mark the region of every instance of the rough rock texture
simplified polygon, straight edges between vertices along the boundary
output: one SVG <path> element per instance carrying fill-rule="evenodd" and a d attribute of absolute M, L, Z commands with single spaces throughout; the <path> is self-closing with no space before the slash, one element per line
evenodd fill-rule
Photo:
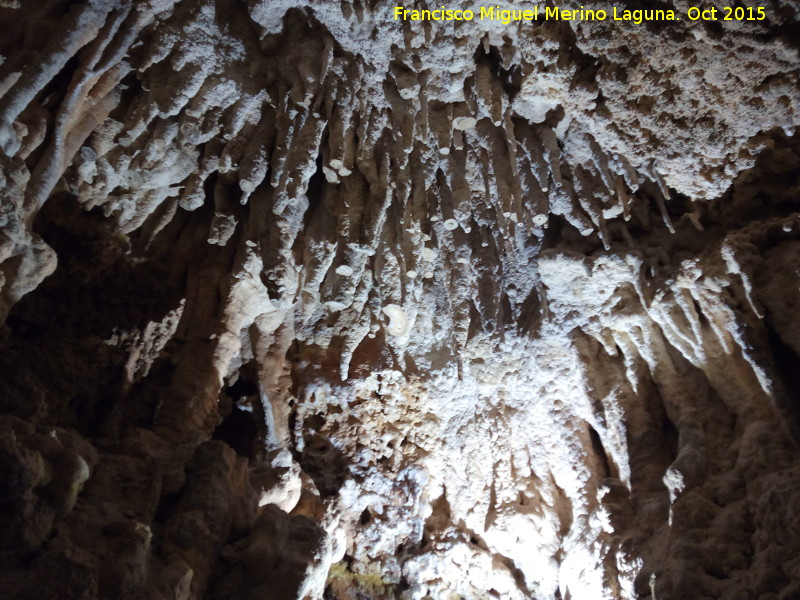
<path fill-rule="evenodd" d="M 574 21 L 434 23 L 392 21 L 390 4 L 374 0 L 19 0 L 0 3 L 0 358 L 0 596 L 12 598 L 264 599 L 671 599 L 784 600 L 800 598 L 800 214 L 800 42 L 800 11 L 791 0 L 766 0 L 764 21 L 631 23 Z M 684 14 L 690 2 L 658 3 Z"/>

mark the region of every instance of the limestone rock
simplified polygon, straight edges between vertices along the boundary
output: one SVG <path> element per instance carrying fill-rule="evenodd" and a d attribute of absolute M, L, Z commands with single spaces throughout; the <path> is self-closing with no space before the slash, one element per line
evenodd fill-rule
<path fill-rule="evenodd" d="M 0 597 L 29 598 L 422 600 L 428 598 L 574 599 L 794 599 L 800 588 L 800 449 L 800 284 L 798 6 L 784 0 L 762 2 L 764 19 L 692 21 L 685 0 L 659 3 L 682 18 L 671 21 L 473 19 L 456 23 L 395 19 L 393 7 L 381 2 L 309 0 L 51 0 L 0 4 L 0 203 Z M 476 9 L 463 0 L 453 0 L 448 10 Z"/>

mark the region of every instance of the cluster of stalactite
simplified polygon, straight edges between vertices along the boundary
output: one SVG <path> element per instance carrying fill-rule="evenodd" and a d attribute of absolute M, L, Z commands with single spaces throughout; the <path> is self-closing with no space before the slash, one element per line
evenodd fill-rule
<path fill-rule="evenodd" d="M 496 22 L 434 23 L 394 21 L 383 2 L 180 0 L 0 2 L 0 156 L 0 471 L 0 586 L 14 597 L 157 598 L 537 598 L 791 598 L 799 592 L 800 413 L 798 283 L 800 165 L 797 7 L 781 0 L 767 1 L 765 21 L 726 23 Z"/>

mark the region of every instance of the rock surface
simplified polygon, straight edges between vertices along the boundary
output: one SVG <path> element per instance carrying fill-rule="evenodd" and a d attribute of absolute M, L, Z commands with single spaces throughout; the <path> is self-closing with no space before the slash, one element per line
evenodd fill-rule
<path fill-rule="evenodd" d="M 392 20 L 392 7 L 376 0 L 98 0 L 7 1 L 0 7 L 0 303 L 0 593 L 7 598 L 262 599 L 677 599 L 786 600 L 800 597 L 800 213 L 800 35 L 800 10 L 789 0 L 766 0 L 763 21 L 664 22 L 572 21 L 436 23 Z M 690 2 L 661 2 L 684 16 Z"/>

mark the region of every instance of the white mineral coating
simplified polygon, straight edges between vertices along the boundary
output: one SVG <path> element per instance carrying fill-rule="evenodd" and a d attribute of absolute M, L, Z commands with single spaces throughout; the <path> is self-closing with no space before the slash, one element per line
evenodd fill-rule
<path fill-rule="evenodd" d="M 545 214 L 538 214 L 533 216 L 532 220 L 534 224 L 540 226 L 545 224 L 548 220 L 548 216 Z"/>
<path fill-rule="evenodd" d="M 340 265 L 335 269 L 336 274 L 340 275 L 344 277 L 349 277 L 353 275 L 353 268 L 348 265 Z"/>
<path fill-rule="evenodd" d="M 421 256 L 422 260 L 426 261 L 431 262 L 435 260 L 438 254 L 436 250 L 428 247 L 424 247 L 421 251 Z"/>
<path fill-rule="evenodd" d="M 477 124 L 477 120 L 472 117 L 456 117 L 453 121 L 453 128 L 457 130 L 463 131 L 473 129 Z"/>
<path fill-rule="evenodd" d="M 443 224 L 444 229 L 448 231 L 452 231 L 458 228 L 459 224 L 457 220 L 451 218 L 446 220 L 445 220 Z"/>
<path fill-rule="evenodd" d="M 388 333 L 394 336 L 399 337 L 407 335 L 409 331 L 409 323 L 408 318 L 405 312 L 400 306 L 393 304 L 389 304 L 381 308 L 382 312 L 390 319 L 387 328 Z"/>

